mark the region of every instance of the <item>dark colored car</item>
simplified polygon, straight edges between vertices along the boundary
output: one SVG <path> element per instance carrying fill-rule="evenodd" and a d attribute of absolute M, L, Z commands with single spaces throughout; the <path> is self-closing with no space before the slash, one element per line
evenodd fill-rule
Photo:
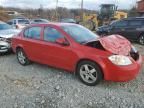
<path fill-rule="evenodd" d="M 134 41 L 138 41 L 140 44 L 144 45 L 144 17 L 139 18 L 141 17 L 137 18 L 130 18 L 124 19 L 117 21 L 116 21 L 109 25 L 105 26 L 104 26 L 97 28 L 96 32 L 100 35 L 105 35 L 118 34 L 125 37 L 130 40 Z"/>
<path fill-rule="evenodd" d="M 115 35 L 110 36 L 101 38 L 94 33 L 87 29 L 81 26 L 76 24 L 56 23 L 51 23 L 47 24 L 42 24 L 32 25 L 27 27 L 20 33 L 16 36 L 13 37 L 12 41 L 12 45 L 13 51 L 17 54 L 17 58 L 20 64 L 24 65 L 28 65 L 32 61 L 58 68 L 64 69 L 70 72 L 75 73 L 79 77 L 82 82 L 88 85 L 93 86 L 99 83 L 103 79 L 107 80 L 116 81 L 128 81 L 133 79 L 137 76 L 140 71 L 142 64 L 142 57 L 138 52 L 131 44 L 128 40 L 123 37 Z"/>

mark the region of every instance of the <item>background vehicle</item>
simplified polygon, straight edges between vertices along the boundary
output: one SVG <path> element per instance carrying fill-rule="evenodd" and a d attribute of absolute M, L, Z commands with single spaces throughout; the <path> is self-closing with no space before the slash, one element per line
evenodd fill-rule
<path fill-rule="evenodd" d="M 40 63 L 67 70 L 74 73 L 79 77 L 81 81 L 87 85 L 92 86 L 96 85 L 103 79 L 107 80 L 118 81 L 127 81 L 132 79 L 136 77 L 141 67 L 142 63 L 142 58 L 139 54 L 137 50 L 133 47 L 127 39 L 120 36 L 115 36 L 113 35 L 108 37 L 100 38 L 96 34 L 85 28 L 79 25 L 73 24 L 58 23 L 52 24 L 54 23 L 44 24 L 32 25 L 26 28 L 17 36 L 13 37 L 12 42 L 13 51 L 17 54 L 17 59 L 21 65 L 29 65 L 30 61 L 34 61 Z"/>
<path fill-rule="evenodd" d="M 14 35 L 15 35 L 21 31 L 14 29 L 9 25 L 5 23 L 0 21 L 0 53 L 4 53 L 10 51 L 11 49 L 11 39 L 13 36 Z"/>
<path fill-rule="evenodd" d="M 68 18 L 63 18 L 65 19 L 61 19 L 60 22 L 65 23 L 77 23 L 74 19 Z"/>
<path fill-rule="evenodd" d="M 115 20 L 119 20 L 124 18 L 128 18 L 126 17 L 128 16 L 126 12 L 121 11 L 117 10 L 118 7 L 116 5 L 112 4 L 103 4 L 102 3 L 101 8 L 99 12 L 94 14 L 92 13 L 87 13 L 89 14 L 85 13 L 83 15 L 83 25 L 90 29 L 91 30 L 95 30 L 95 28 L 96 28 L 103 25 L 107 25 L 111 23 L 111 21 Z"/>
<path fill-rule="evenodd" d="M 27 19 L 14 19 L 10 20 L 6 23 L 12 26 L 13 27 L 18 28 L 16 29 L 21 29 L 29 25 L 30 23 L 31 22 Z"/>
<path fill-rule="evenodd" d="M 142 17 L 138 17 L 136 18 L 129 18 L 117 21 L 107 26 L 103 26 L 98 28 L 96 32 L 100 35 L 104 35 L 103 34 L 107 35 L 114 34 L 118 34 L 125 37 L 130 40 L 134 41 L 138 41 L 140 44 L 144 45 L 144 18 Z"/>
<path fill-rule="evenodd" d="M 51 22 L 46 19 L 32 19 L 31 22 L 31 24 L 37 24 L 44 23 L 48 23 Z"/>
<path fill-rule="evenodd" d="M 109 25 L 104 25 L 97 28 L 96 29 L 96 33 L 101 36 L 105 36 L 108 35 L 109 30 L 111 25 L 119 20 L 114 20 L 116 21 L 112 21 Z"/>

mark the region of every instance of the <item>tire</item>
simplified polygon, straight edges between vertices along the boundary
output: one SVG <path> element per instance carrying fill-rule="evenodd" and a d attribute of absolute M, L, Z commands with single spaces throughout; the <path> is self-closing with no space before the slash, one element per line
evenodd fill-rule
<path fill-rule="evenodd" d="M 94 86 L 100 83 L 101 81 L 102 79 L 103 81 L 103 75 L 101 69 L 96 63 L 89 61 L 83 61 L 79 63 L 76 70 L 78 76 L 81 81 L 85 84 L 89 86 Z"/>
<path fill-rule="evenodd" d="M 25 66 L 30 64 L 30 61 L 27 57 L 23 49 L 22 48 L 18 48 L 20 49 L 17 49 L 16 53 L 18 62 L 22 65 Z"/>
<path fill-rule="evenodd" d="M 139 43 L 142 45 L 144 45 L 144 34 L 142 34 L 139 39 Z"/>

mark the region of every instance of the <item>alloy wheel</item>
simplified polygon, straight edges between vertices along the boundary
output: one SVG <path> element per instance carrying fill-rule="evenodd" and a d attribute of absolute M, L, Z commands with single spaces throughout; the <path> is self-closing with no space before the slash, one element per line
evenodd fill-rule
<path fill-rule="evenodd" d="M 80 67 L 80 75 L 83 80 L 88 83 L 94 83 L 97 79 L 97 72 L 95 68 L 91 65 L 87 64 L 83 65 Z"/>
<path fill-rule="evenodd" d="M 19 50 L 17 54 L 18 60 L 21 64 L 25 64 L 26 62 L 26 58 L 22 50 Z"/>

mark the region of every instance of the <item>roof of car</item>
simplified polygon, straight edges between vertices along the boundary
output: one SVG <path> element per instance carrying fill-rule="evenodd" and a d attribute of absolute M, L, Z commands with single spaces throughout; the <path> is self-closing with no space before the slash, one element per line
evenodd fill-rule
<path fill-rule="evenodd" d="M 71 25 L 76 25 L 78 24 L 68 23 L 59 23 L 55 22 L 51 22 L 49 23 L 45 24 L 47 23 L 41 24 L 34 24 L 30 25 L 32 26 L 45 25 L 43 26 L 50 25 L 58 26 Z"/>

